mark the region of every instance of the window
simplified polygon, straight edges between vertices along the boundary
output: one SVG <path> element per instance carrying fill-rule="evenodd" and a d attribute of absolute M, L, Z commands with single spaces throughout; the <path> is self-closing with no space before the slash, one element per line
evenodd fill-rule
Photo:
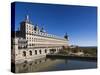
<path fill-rule="evenodd" d="M 35 50 L 35 54 L 37 55 L 37 50 Z"/>
<path fill-rule="evenodd" d="M 40 60 L 39 62 L 41 63 L 43 61 Z"/>
<path fill-rule="evenodd" d="M 22 47 L 25 49 L 26 47 L 27 46 Z"/>
<path fill-rule="evenodd" d="M 25 32 L 28 33 L 28 31 Z"/>
<path fill-rule="evenodd" d="M 23 51 L 23 55 L 25 58 L 26 55 L 26 51 Z"/>
<path fill-rule="evenodd" d="M 29 51 L 30 56 L 32 56 L 32 51 Z"/>
<path fill-rule="evenodd" d="M 33 62 L 36 64 L 37 64 L 37 61 Z"/>
<path fill-rule="evenodd" d="M 40 55 L 41 54 L 41 50 L 39 50 Z"/>
<path fill-rule="evenodd" d="M 28 45 L 31 46 L 31 44 Z"/>

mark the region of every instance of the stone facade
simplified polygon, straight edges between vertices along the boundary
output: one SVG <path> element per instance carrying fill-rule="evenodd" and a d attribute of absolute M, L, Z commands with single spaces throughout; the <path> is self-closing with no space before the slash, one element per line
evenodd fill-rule
<path fill-rule="evenodd" d="M 30 22 L 29 17 L 30 16 L 26 16 L 25 20 L 20 23 L 20 29 L 14 33 L 16 34 L 14 38 L 12 38 L 12 61 L 16 63 L 26 61 L 26 60 L 29 61 L 34 61 L 36 59 L 42 58 L 46 56 L 46 54 L 52 53 L 56 53 L 60 51 L 61 50 L 63 46 L 68 46 L 68 39 L 66 38 L 62 38 L 55 35 L 49 34 L 45 31 L 43 27 L 41 28 L 38 27 L 38 25 L 35 25 Z"/>

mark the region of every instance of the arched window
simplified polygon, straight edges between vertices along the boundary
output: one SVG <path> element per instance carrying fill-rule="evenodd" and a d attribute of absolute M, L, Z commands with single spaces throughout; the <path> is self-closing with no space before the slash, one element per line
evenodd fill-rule
<path fill-rule="evenodd" d="M 40 55 L 41 54 L 41 50 L 39 50 Z"/>
<path fill-rule="evenodd" d="M 26 56 L 26 51 L 23 51 L 23 56 Z"/>
<path fill-rule="evenodd" d="M 37 55 L 37 50 L 35 50 L 35 54 Z"/>
<path fill-rule="evenodd" d="M 30 57 L 32 55 L 32 51 L 29 51 Z"/>

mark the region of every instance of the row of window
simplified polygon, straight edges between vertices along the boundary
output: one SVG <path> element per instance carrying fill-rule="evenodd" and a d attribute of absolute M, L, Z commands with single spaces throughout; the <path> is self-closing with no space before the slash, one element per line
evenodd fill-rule
<path fill-rule="evenodd" d="M 25 58 L 26 54 L 26 51 L 23 51 L 23 55 Z M 30 57 L 31 55 L 32 57 L 32 53 L 33 54 L 31 50 L 29 52 Z M 39 54 L 42 54 L 42 52 L 43 51 L 39 50 Z M 37 55 L 37 50 L 35 50 L 35 55 Z M 45 48 L 45 53 L 47 53 L 47 50 Z"/>
<path fill-rule="evenodd" d="M 18 41 L 18 43 L 22 43 L 23 44 L 27 43 L 27 41 Z"/>
<path fill-rule="evenodd" d="M 18 49 L 26 49 L 27 48 L 27 44 L 26 46 L 18 46 Z"/>
<path fill-rule="evenodd" d="M 26 33 L 31 35 L 36 34 L 49 37 L 57 38 L 57 36 L 50 34 L 46 34 L 48 33 L 38 31 L 28 30 L 27 28 Z"/>
<path fill-rule="evenodd" d="M 26 32 L 27 33 L 31 33 L 31 34 L 35 33 L 41 35 L 51 37 L 58 37 L 55 35 L 49 34 L 41 32 L 38 30 L 39 31 L 34 31 L 34 27 L 30 25 L 26 25 L 26 29 L 27 27 Z"/>
<path fill-rule="evenodd" d="M 50 41 L 48 42 L 59 43 L 66 43 L 66 41 L 56 40 L 43 39 L 37 38 L 30 38 L 32 37 L 28 38 L 27 36 L 27 41 L 34 42 L 46 42 Z"/>
<path fill-rule="evenodd" d="M 51 44 L 53 43 L 49 44 L 41 44 L 43 43 L 39 44 L 34 43 L 30 43 L 26 46 L 31 47 L 55 47 L 64 46 L 64 44 Z M 66 44 L 65 43 L 65 45 L 66 45 Z"/>
<path fill-rule="evenodd" d="M 27 30 L 34 30 L 33 26 L 31 25 L 32 26 L 28 25 L 26 26 Z"/>

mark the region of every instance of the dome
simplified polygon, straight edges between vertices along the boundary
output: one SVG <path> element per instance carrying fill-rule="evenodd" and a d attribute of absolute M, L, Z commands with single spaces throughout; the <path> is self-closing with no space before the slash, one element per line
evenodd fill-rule
<path fill-rule="evenodd" d="M 68 40 L 68 37 L 67 32 L 64 37 L 64 38 Z"/>
<path fill-rule="evenodd" d="M 43 27 L 42 27 L 40 31 L 42 32 L 46 32 Z"/>
<path fill-rule="evenodd" d="M 35 31 L 38 31 L 39 29 L 38 25 L 36 24 L 34 28 Z"/>

